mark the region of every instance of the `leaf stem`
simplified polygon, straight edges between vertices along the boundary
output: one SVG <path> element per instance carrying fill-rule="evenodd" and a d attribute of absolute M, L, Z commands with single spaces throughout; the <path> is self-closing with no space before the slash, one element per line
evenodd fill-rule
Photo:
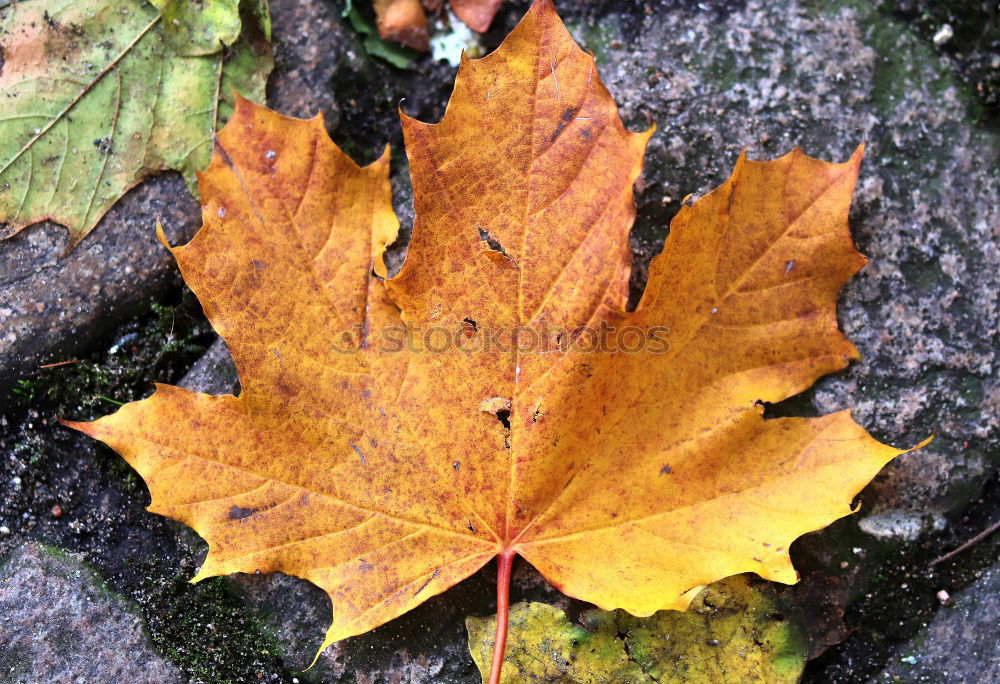
<path fill-rule="evenodd" d="M 497 609 L 497 622 L 494 649 L 489 680 L 489 684 L 499 684 L 505 651 L 508 627 L 509 603 L 509 587 L 512 564 L 515 552 L 509 549 L 503 551 L 498 558 Z"/>

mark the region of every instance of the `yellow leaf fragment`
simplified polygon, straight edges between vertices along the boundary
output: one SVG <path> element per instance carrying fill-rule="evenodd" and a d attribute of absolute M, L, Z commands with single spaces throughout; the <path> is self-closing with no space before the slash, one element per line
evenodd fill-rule
<path fill-rule="evenodd" d="M 759 588 L 749 585 L 745 576 L 734 576 L 713 584 L 701 591 L 687 612 L 661 611 L 648 618 L 637 618 L 620 611 L 589 610 L 580 615 L 580 626 L 570 621 L 562 610 L 544 603 L 518 603 L 510 608 L 510 634 L 501 682 L 507 684 L 526 682 L 559 682 L 567 684 L 595 684 L 613 682 L 636 684 L 705 682 L 735 684 L 746 682 L 797 683 L 806 661 L 807 641 L 800 625 L 782 615 L 782 605 Z M 467 617 L 470 652 L 484 678 L 488 677 L 496 616 L 484 618 Z"/>

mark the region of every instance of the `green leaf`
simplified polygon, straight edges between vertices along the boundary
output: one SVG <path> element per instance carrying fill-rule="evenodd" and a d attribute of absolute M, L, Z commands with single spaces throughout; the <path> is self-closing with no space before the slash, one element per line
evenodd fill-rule
<path fill-rule="evenodd" d="M 735 576 L 708 586 L 694 599 L 688 611 L 661 611 L 648 618 L 638 618 L 621 611 L 588 610 L 581 617 L 581 625 L 573 625 L 563 611 L 544 603 L 519 603 L 511 606 L 508 641 L 501 682 L 540 681 L 586 684 L 602 682 L 659 683 L 707 682 L 734 683 L 751 681 L 796 682 L 800 676 L 806 660 L 807 643 L 799 627 L 780 615 L 775 601 L 759 589 L 752 587 L 743 576 Z M 496 616 L 485 618 L 467 617 L 470 651 L 485 681 L 490 671 Z"/>
<path fill-rule="evenodd" d="M 416 54 L 414 51 L 394 43 L 383 40 L 377 37 L 373 37 L 369 36 L 364 39 L 363 46 L 366 52 L 370 55 L 379 58 L 400 69 L 405 69 L 409 70 L 414 69 L 414 59 Z"/>
<path fill-rule="evenodd" d="M 164 30 L 172 48 L 179 54 L 190 56 L 213 54 L 217 52 L 224 46 L 232 45 L 240 35 L 241 25 L 239 13 L 239 0 L 147 0 L 159 9 L 163 18 Z"/>
<path fill-rule="evenodd" d="M 241 10 L 253 17 L 265 40 L 269 41 L 271 37 L 271 24 L 268 0 L 147 0 L 160 10 L 164 24 L 164 31 L 170 45 L 176 53 L 188 56 L 214 54 L 224 46 L 228 47 L 234 44 L 240 35 L 242 26 Z"/>
<path fill-rule="evenodd" d="M 171 48 L 162 15 L 145 0 L 27 0 L 0 9 L 0 48 L 4 57 L 0 85 L 0 238 L 8 237 L 38 220 L 53 219 L 69 228 L 69 248 L 74 247 L 127 190 L 159 169 L 179 169 L 192 187 L 195 172 L 209 163 L 214 135 L 230 111 L 233 87 L 251 100 L 263 101 L 265 80 L 272 67 L 270 47 L 252 20 L 230 47 L 207 55 L 180 55 Z"/>

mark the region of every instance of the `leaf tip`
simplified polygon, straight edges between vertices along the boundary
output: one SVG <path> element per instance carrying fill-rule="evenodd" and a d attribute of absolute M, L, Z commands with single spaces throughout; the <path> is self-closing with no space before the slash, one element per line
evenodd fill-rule
<path fill-rule="evenodd" d="M 850 161 L 854 162 L 859 165 L 864 155 L 865 149 L 866 149 L 867 141 L 863 141 L 859 143 L 851 157 Z"/>
<path fill-rule="evenodd" d="M 556 9 L 552 0 L 534 0 L 529 11 L 545 12 L 555 14 L 558 16 Z"/>
<path fill-rule="evenodd" d="M 322 134 L 327 134 L 327 131 L 325 121 L 325 116 L 322 110 L 318 110 L 314 116 L 309 119 L 309 123 L 313 125 L 319 129 Z"/>
<path fill-rule="evenodd" d="M 80 431 L 85 431 L 85 428 L 83 427 L 89 423 L 72 421 L 63 418 L 57 415 L 56 420 L 62 426 Z"/>
<path fill-rule="evenodd" d="M 404 135 L 407 126 L 421 123 L 415 118 L 409 115 L 404 109 L 404 105 L 406 102 L 406 97 L 401 97 L 397 105 L 397 111 L 404 128 Z"/>
<path fill-rule="evenodd" d="M 304 670 L 304 671 L 308 671 L 314 667 L 325 650 L 331 645 L 339 639 L 333 634 L 334 627 L 331 621 L 331 624 L 327 631 L 323 641 L 318 648 L 312 660 Z"/>
<path fill-rule="evenodd" d="M 935 427 L 929 436 L 928 436 L 916 445 L 910 448 L 901 451 L 901 454 L 912 452 L 921 449 L 926 446 L 933 442 L 937 437 L 937 428 Z"/>
<path fill-rule="evenodd" d="M 57 422 L 64 427 L 72 429 L 99 440 L 98 434 L 97 424 L 100 420 L 90 421 L 76 421 L 68 420 L 62 417 L 56 417 Z"/>
<path fill-rule="evenodd" d="M 204 580 L 217 575 L 217 574 L 210 569 L 210 563 L 207 558 L 198 571 L 187 583 L 196 584 Z M 204 536 L 199 532 L 199 536 Z M 211 549 L 208 553 L 211 554 Z"/>
<path fill-rule="evenodd" d="M 169 251 L 173 252 L 173 248 L 169 242 L 164 230 L 161 222 L 157 219 L 155 231 L 157 239 L 163 247 Z"/>

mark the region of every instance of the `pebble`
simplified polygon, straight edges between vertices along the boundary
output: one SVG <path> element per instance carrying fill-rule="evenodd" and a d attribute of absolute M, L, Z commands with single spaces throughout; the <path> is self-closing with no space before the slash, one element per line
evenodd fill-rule
<path fill-rule="evenodd" d="M 935 45 L 942 45 L 948 42 L 954 36 L 954 32 L 950 24 L 947 23 L 942 25 L 934 35 L 932 39 Z"/>

